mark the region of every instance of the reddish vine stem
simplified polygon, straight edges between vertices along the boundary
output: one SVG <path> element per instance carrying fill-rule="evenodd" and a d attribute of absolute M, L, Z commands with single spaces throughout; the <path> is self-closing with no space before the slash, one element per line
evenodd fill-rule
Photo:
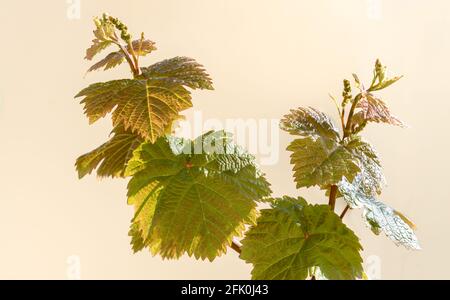
<path fill-rule="evenodd" d="M 134 61 L 129 52 L 123 46 L 119 44 L 120 45 L 118 45 L 123 54 L 124 54 L 125 58 L 129 65 L 134 77 L 140 76 L 139 75 L 139 71 L 136 67 L 134 63 Z"/>
<path fill-rule="evenodd" d="M 349 209 L 350 207 L 351 206 L 347 205 L 346 206 L 342 212 L 340 216 L 340 217 L 342 220 Z"/>
<path fill-rule="evenodd" d="M 330 203 L 328 203 L 332 211 L 333 210 L 334 212 L 335 207 L 336 199 L 338 188 L 336 185 L 332 185 L 330 189 L 329 202 Z"/>
<path fill-rule="evenodd" d="M 129 53 L 134 63 L 134 72 L 135 76 L 139 75 L 140 70 L 139 69 L 138 57 L 135 52 L 132 44 L 131 41 L 128 41 L 127 43 L 129 51 Z"/>
<path fill-rule="evenodd" d="M 239 254 L 241 254 L 241 247 L 235 242 L 233 240 L 230 247 L 234 250 Z"/>
<path fill-rule="evenodd" d="M 352 120 L 356 106 L 359 100 L 360 100 L 362 96 L 363 95 L 359 94 L 352 100 L 352 105 L 349 112 L 345 126 L 343 121 L 342 123 L 342 119 L 345 114 L 345 108 L 342 109 L 341 120 L 341 122 L 343 126 L 343 136 L 341 142 L 351 134 L 351 130 Z M 330 188 L 329 200 L 328 204 L 330 207 L 333 212 L 335 208 L 335 206 L 338 188 L 336 185 L 332 185 Z M 345 211 L 344 216 L 345 214 L 348 211 Z"/>
<path fill-rule="evenodd" d="M 347 138 L 351 133 L 352 120 L 357 103 L 358 103 L 362 96 L 362 95 L 360 92 L 354 99 L 351 107 L 347 118 L 347 122 L 345 128 L 343 128 L 344 132 L 343 135 L 343 139 Z"/>
<path fill-rule="evenodd" d="M 119 49 L 123 54 L 132 72 L 134 77 L 140 76 L 139 75 L 140 71 L 136 63 L 134 52 L 131 44 L 127 45 L 133 53 L 128 52 L 126 48 L 120 43 L 119 39 L 116 34 L 115 32 L 114 34 L 114 38 L 112 42 L 116 45 L 117 45 Z"/>

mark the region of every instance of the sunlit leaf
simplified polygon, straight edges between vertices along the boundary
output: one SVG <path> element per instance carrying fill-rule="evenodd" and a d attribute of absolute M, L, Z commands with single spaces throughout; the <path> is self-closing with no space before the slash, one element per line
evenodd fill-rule
<path fill-rule="evenodd" d="M 111 139 L 97 148 L 79 157 L 76 162 L 76 167 L 80 178 L 81 178 L 90 173 L 95 169 L 97 169 L 97 175 L 101 177 L 111 176 L 112 177 L 123 177 L 128 162 L 132 156 L 133 151 L 144 141 L 139 136 L 129 131 L 124 130 L 122 126 L 118 126 L 113 130 Z"/>
<path fill-rule="evenodd" d="M 291 165 L 293 163 L 294 179 L 297 184 L 297 188 L 314 186 L 315 185 L 326 188 L 339 182 L 344 177 L 351 181 L 360 170 L 358 159 L 347 146 L 328 139 L 324 140 L 318 137 L 310 137 L 294 140 L 286 149 L 292 152 L 291 157 Z"/>
<path fill-rule="evenodd" d="M 338 186 L 343 197 L 352 208 L 363 208 L 363 216 L 369 226 L 375 234 L 379 234 L 381 230 L 392 240 L 398 245 L 402 245 L 409 249 L 420 249 L 420 246 L 412 228 L 408 223 L 413 223 L 409 221 L 407 223 L 404 216 L 382 202 L 378 200 L 373 196 L 367 194 L 364 190 L 365 183 L 362 183 L 363 177 L 359 174 L 351 184 L 344 178 Z"/>
<path fill-rule="evenodd" d="M 213 88 L 211 79 L 201 64 L 197 63 L 194 59 L 187 57 L 175 57 L 173 58 L 164 60 L 147 67 L 141 69 L 142 73 L 145 78 L 162 81 L 170 85 L 176 84 L 186 86 L 193 89 L 207 89 L 212 90 Z"/>
<path fill-rule="evenodd" d="M 84 110 L 90 121 L 92 123 L 112 111 L 113 126 L 123 125 L 124 129 L 140 135 L 144 139 L 154 142 L 159 137 L 164 135 L 172 124 L 172 122 L 180 117 L 179 113 L 192 106 L 190 91 L 185 88 L 212 89 L 211 80 L 202 67 L 192 59 L 184 58 L 180 59 L 176 58 L 158 63 L 146 69 L 141 77 L 134 79 L 115 80 L 102 83 L 93 84 L 79 92 L 75 97 L 84 97 L 81 102 L 84 106 Z"/>
<path fill-rule="evenodd" d="M 259 280 L 286 279 L 304 279 L 311 275 L 313 267 L 319 267 L 321 272 L 327 279 L 353 279 L 362 277 L 362 259 L 360 255 L 361 246 L 357 237 L 341 220 L 337 215 L 333 213 L 327 205 L 310 205 L 302 198 L 297 199 L 285 196 L 274 200 L 271 208 L 262 210 L 261 215 L 257 220 L 257 224 L 252 226 L 242 242 L 242 249 L 241 258 L 247 262 L 253 264 L 252 278 Z"/>
<path fill-rule="evenodd" d="M 338 183 L 344 175 L 351 181 L 359 170 L 358 160 L 347 147 L 339 142 L 339 133 L 331 120 L 327 115 L 312 108 L 298 108 L 285 116 L 281 122 L 281 128 L 294 135 L 300 136 L 300 138 L 293 141 L 286 149 L 292 152 L 291 157 L 291 164 L 293 164 L 294 178 L 297 184 L 297 188 L 318 185 L 323 188 L 327 188 L 331 185 Z"/>
<path fill-rule="evenodd" d="M 211 260 L 224 253 L 234 237 L 241 235 L 245 228 L 245 224 L 254 224 L 256 215 L 256 201 L 260 201 L 270 194 L 269 184 L 256 168 L 253 157 L 232 143 L 229 136 L 222 132 L 210 132 L 193 141 L 172 137 L 161 137 L 154 143 L 145 143 L 135 150 L 133 158 L 128 165 L 127 174 L 133 175 L 128 187 L 128 202 L 135 207 L 136 212 L 130 232 L 134 249 L 139 250 L 146 246 L 154 254 L 158 254 L 165 258 L 177 258 L 184 254 L 198 258 Z"/>
<path fill-rule="evenodd" d="M 347 148 L 358 158 L 359 162 L 360 171 L 359 182 L 361 188 L 366 194 L 371 195 L 380 194 L 382 189 L 386 184 L 386 180 L 383 174 L 381 164 L 378 155 L 371 145 L 363 140 L 359 137 L 353 137 L 349 139 L 347 144 Z"/>
<path fill-rule="evenodd" d="M 357 105 L 360 110 L 355 115 L 355 119 L 357 123 L 364 121 L 381 123 L 385 123 L 389 124 L 403 127 L 404 125 L 400 120 L 391 114 L 387 106 L 382 100 L 377 98 L 370 93 L 365 93 Z"/>
<path fill-rule="evenodd" d="M 333 140 L 338 140 L 339 136 L 339 132 L 329 117 L 325 114 L 313 108 L 303 108 L 301 107 L 294 110 L 291 110 L 290 114 L 284 116 L 281 122 L 281 128 L 286 131 L 290 133 L 295 135 L 306 136 L 314 135 Z"/>

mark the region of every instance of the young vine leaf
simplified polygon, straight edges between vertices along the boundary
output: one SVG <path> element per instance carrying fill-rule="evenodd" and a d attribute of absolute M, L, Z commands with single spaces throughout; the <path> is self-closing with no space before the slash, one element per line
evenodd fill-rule
<path fill-rule="evenodd" d="M 363 217 L 368 225 L 374 233 L 378 235 L 381 229 L 396 245 L 402 245 L 409 249 L 416 250 L 421 249 L 417 238 L 414 233 L 412 226 L 412 222 L 408 220 L 405 216 L 378 200 L 373 196 L 369 195 L 365 190 L 364 176 L 358 174 L 353 183 L 350 183 L 344 179 L 339 184 L 339 189 L 345 200 L 351 208 L 363 208 Z"/>
<path fill-rule="evenodd" d="M 370 93 L 363 93 L 362 97 L 357 106 L 361 110 L 356 113 L 354 117 L 357 123 L 361 123 L 365 121 L 381 123 L 385 123 L 397 126 L 404 127 L 404 124 L 397 117 L 393 116 L 385 103 L 380 99 L 376 97 Z"/>
<path fill-rule="evenodd" d="M 115 127 L 112 132 L 113 136 L 106 142 L 90 152 L 79 157 L 76 162 L 76 167 L 80 178 L 81 178 L 90 173 L 96 168 L 98 177 L 123 177 L 128 161 L 131 159 L 133 151 L 143 142 L 142 138 L 128 130 L 124 130 L 123 126 L 121 125 Z"/>
<path fill-rule="evenodd" d="M 327 188 L 331 185 L 337 184 L 341 180 L 343 176 L 350 180 L 352 180 L 360 170 L 358 163 L 358 159 L 353 155 L 348 145 L 342 145 L 339 141 L 339 134 L 328 116 L 311 108 L 299 108 L 296 110 L 292 110 L 290 114 L 286 115 L 281 122 L 281 128 L 295 135 L 301 136 L 301 138 L 294 140 L 286 149 L 292 152 L 291 157 L 291 165 L 293 163 L 294 179 L 297 184 L 297 188 L 306 187 L 317 185 L 323 188 Z"/>
<path fill-rule="evenodd" d="M 104 58 L 93 65 L 88 69 L 88 72 L 94 71 L 103 68 L 103 70 L 108 70 L 120 65 L 126 60 L 124 52 L 120 51 L 115 51 L 110 53 Z M 131 43 L 131 47 L 127 45 L 125 48 L 128 53 L 129 53 L 133 50 L 137 55 L 141 56 L 145 56 L 155 50 L 156 50 L 155 44 L 153 41 L 146 39 L 140 40 L 135 40 Z"/>
<path fill-rule="evenodd" d="M 153 254 L 158 254 L 165 258 L 177 258 L 184 254 L 198 258 L 211 260 L 225 252 L 234 237 L 242 236 L 246 224 L 254 224 L 256 203 L 270 194 L 269 184 L 256 168 L 253 157 L 232 143 L 229 135 L 220 131 L 206 133 L 193 141 L 172 137 L 159 138 L 155 143 L 144 143 L 136 150 L 127 170 L 127 175 L 132 175 L 128 188 L 128 202 L 135 207 L 136 212 L 130 232 L 134 250 L 140 250 L 147 246 Z"/>
<path fill-rule="evenodd" d="M 357 176 L 358 176 L 360 180 L 358 184 L 365 193 L 369 195 L 381 194 L 382 189 L 386 184 L 386 180 L 383 174 L 382 169 L 381 163 L 377 153 L 370 144 L 366 142 L 359 136 L 353 136 L 346 140 L 348 146 L 347 147 L 352 150 L 353 155 L 358 159 L 360 171 Z"/>
<path fill-rule="evenodd" d="M 84 97 L 81 102 L 84 106 L 86 115 L 92 123 L 112 111 L 113 126 L 123 125 L 125 130 L 130 130 L 145 139 L 153 142 L 159 137 L 164 135 L 168 126 L 171 126 L 173 120 L 178 118 L 180 112 L 192 106 L 190 91 L 184 87 L 206 89 L 212 89 L 211 81 L 209 77 L 199 64 L 188 58 L 175 58 L 164 62 L 167 68 L 157 68 L 161 63 L 144 71 L 139 77 L 132 79 L 125 79 L 93 84 L 78 93 L 75 97 Z M 160 72 L 150 72 L 154 68 Z"/>
<path fill-rule="evenodd" d="M 332 121 L 327 115 L 311 107 L 305 108 L 301 107 L 295 110 L 291 110 L 290 114 L 284 116 L 284 118 L 281 122 L 281 128 L 291 134 L 306 137 L 311 136 L 315 136 L 336 141 L 339 139 L 339 133 Z"/>
<path fill-rule="evenodd" d="M 109 21 L 107 15 L 104 15 L 103 18 L 95 18 L 94 22 L 97 28 L 93 31 L 95 38 L 92 42 L 92 44 L 86 51 L 86 55 L 84 59 L 91 60 L 99 53 L 115 43 L 119 41 L 118 40 L 116 33 L 115 34 L 116 29 L 113 23 Z"/>
<path fill-rule="evenodd" d="M 354 279 L 362 277 L 362 259 L 360 255 L 362 248 L 357 237 L 327 205 L 310 205 L 302 198 L 285 197 L 274 199 L 270 209 L 263 209 L 260 216 L 257 220 L 257 224 L 252 226 L 242 242 L 242 249 L 241 258 L 247 262 L 253 264 L 252 278 L 257 280 L 286 279 L 305 279 L 312 274 L 312 269 L 318 267 L 323 275 L 329 279 Z"/>

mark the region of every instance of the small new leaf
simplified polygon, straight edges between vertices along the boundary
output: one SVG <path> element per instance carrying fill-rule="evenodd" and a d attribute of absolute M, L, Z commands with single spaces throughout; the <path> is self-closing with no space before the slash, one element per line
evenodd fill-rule
<path fill-rule="evenodd" d="M 95 38 L 92 42 L 92 45 L 86 50 L 86 54 L 85 59 L 90 60 L 96 55 L 109 46 L 113 44 L 115 38 L 114 36 L 115 32 L 115 28 L 113 24 L 107 20 L 99 18 L 95 18 L 94 21 L 96 28 L 93 33 L 94 33 Z"/>
<path fill-rule="evenodd" d="M 95 71 L 102 68 L 106 70 L 113 68 L 121 64 L 125 61 L 125 54 L 121 51 L 116 51 L 108 54 L 107 56 L 90 67 L 87 72 Z M 145 56 L 155 50 L 156 50 L 155 43 L 147 39 L 148 40 L 136 40 L 132 42 L 133 51 L 140 56 Z M 125 48 L 129 53 L 131 49 L 129 46 L 126 46 Z"/>
<path fill-rule="evenodd" d="M 379 59 L 377 59 L 375 65 L 374 71 L 373 72 L 374 76 L 372 82 L 372 83 L 368 91 L 375 91 L 383 89 L 391 85 L 396 82 L 404 76 L 397 76 L 387 79 L 386 78 L 386 66 L 382 65 Z"/>
<path fill-rule="evenodd" d="M 388 87 L 396 82 L 402 78 L 404 76 L 396 76 L 387 80 L 385 80 L 376 86 L 371 88 L 370 91 L 375 91 L 383 89 Z"/>
<path fill-rule="evenodd" d="M 271 209 L 263 209 L 257 223 L 250 228 L 242 242 L 242 249 L 241 258 L 247 262 L 253 264 L 252 278 L 258 280 L 277 280 L 281 279 L 294 280 L 306 279 L 312 273 L 312 269 L 318 267 L 323 275 L 329 279 L 353 279 L 362 277 L 362 259 L 360 255 L 361 246 L 357 237 L 341 220 L 337 215 L 333 213 L 327 205 L 310 205 L 302 198 L 285 197 L 274 199 Z"/>
<path fill-rule="evenodd" d="M 354 79 L 356 87 L 361 90 L 363 88 L 360 80 L 357 74 L 353 73 L 352 74 L 352 75 Z"/>
<path fill-rule="evenodd" d="M 363 93 L 361 99 L 356 106 L 361 110 L 354 115 L 355 123 L 361 123 L 364 121 L 381 123 L 385 123 L 397 126 L 404 127 L 404 124 L 397 118 L 391 114 L 387 106 L 381 99 L 377 98 L 371 93 Z"/>
<path fill-rule="evenodd" d="M 134 156 L 128 165 L 127 174 L 133 176 L 128 185 L 128 203 L 134 206 L 136 212 L 130 232 L 134 249 L 139 250 L 147 246 L 153 254 L 158 254 L 165 258 L 177 258 L 184 254 L 198 258 L 211 260 L 224 253 L 234 237 L 240 236 L 245 229 L 245 224 L 254 224 L 256 216 L 256 201 L 261 201 L 270 194 L 269 184 L 254 166 L 254 158 L 232 143 L 229 136 L 222 132 L 210 132 L 192 141 L 169 136 L 160 138 L 154 143 L 145 143 L 135 150 Z"/>

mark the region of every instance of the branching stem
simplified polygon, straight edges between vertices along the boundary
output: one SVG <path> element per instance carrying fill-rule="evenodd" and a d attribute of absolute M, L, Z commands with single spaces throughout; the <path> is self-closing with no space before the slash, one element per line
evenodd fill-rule
<path fill-rule="evenodd" d="M 343 136 L 341 141 L 344 141 L 351 133 L 352 120 L 358 101 L 361 99 L 362 95 L 361 93 L 357 95 L 356 95 L 352 102 L 352 105 L 348 114 L 347 121 L 344 127 L 344 120 L 343 122 L 345 112 L 345 108 L 342 108 L 342 114 L 340 115 L 343 132 Z M 335 207 L 338 188 L 335 184 L 330 187 L 329 200 L 328 204 L 330 207 L 332 211 L 333 209 L 334 212 Z M 346 212 L 346 210 L 345 209 L 344 216 Z"/>
<path fill-rule="evenodd" d="M 112 42 L 118 46 L 120 50 L 123 54 L 132 72 L 134 77 L 140 76 L 139 75 L 140 71 L 137 65 L 137 63 L 135 59 L 134 58 L 120 42 L 115 34 L 114 33 L 114 38 Z M 132 46 L 128 45 L 132 52 Z"/>
<path fill-rule="evenodd" d="M 134 73 L 136 77 L 136 73 L 138 76 L 140 72 L 139 67 L 138 58 L 135 52 L 132 44 L 131 41 L 128 41 L 128 48 L 130 49 L 129 52 L 133 60 L 134 64 Z"/>

